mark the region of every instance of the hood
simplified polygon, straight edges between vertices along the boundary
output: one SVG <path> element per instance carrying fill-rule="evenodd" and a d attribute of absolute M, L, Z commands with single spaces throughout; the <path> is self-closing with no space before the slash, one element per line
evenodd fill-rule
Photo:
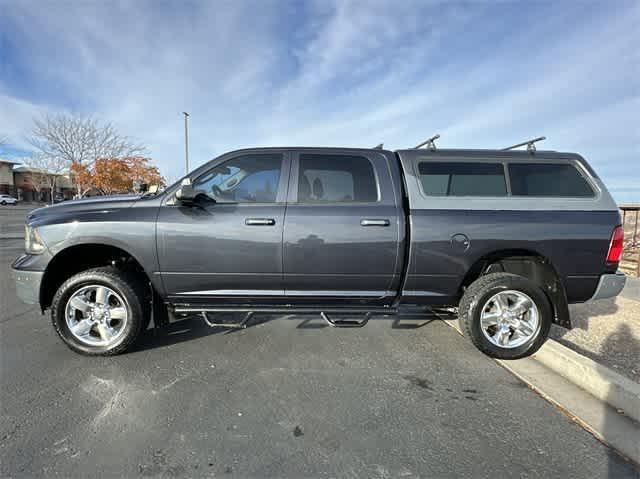
<path fill-rule="evenodd" d="M 32 211 L 27 215 L 27 222 L 44 216 L 64 214 L 74 212 L 88 212 L 98 210 L 106 210 L 127 208 L 133 205 L 142 196 L 138 195 L 112 195 L 110 196 L 101 196 L 72 200 L 66 201 L 52 205 L 39 208 Z"/>

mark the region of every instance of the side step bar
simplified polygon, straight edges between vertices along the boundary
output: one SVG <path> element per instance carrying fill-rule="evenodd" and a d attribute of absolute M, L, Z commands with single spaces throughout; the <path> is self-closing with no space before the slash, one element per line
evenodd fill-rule
<path fill-rule="evenodd" d="M 373 314 L 397 314 L 397 308 L 371 308 L 367 309 L 357 308 L 335 308 L 331 309 L 307 308 L 279 308 L 269 307 L 253 308 L 231 307 L 208 307 L 176 306 L 172 311 L 177 314 L 198 314 L 209 327 L 221 327 L 237 329 L 245 329 L 249 321 L 255 313 L 278 314 L 288 313 L 289 314 L 319 314 L 330 326 L 340 328 L 357 328 L 365 326 Z M 240 322 L 230 323 L 219 323 L 210 320 L 208 313 L 236 313 L 241 312 L 246 313 L 244 318 Z M 332 319 L 328 314 L 345 314 L 343 313 L 360 314 L 364 316 L 359 319 Z"/>
<path fill-rule="evenodd" d="M 245 329 L 249 319 L 253 316 L 254 312 L 247 312 L 243 320 L 237 323 L 219 323 L 211 322 L 208 318 L 207 312 L 201 310 L 201 316 L 205 323 L 210 327 L 222 327 L 238 329 Z"/>
<path fill-rule="evenodd" d="M 343 319 L 333 320 L 324 312 L 320 312 L 320 316 L 330 325 L 333 327 L 356 328 L 362 327 L 366 325 L 370 318 L 371 312 L 365 313 L 364 318 L 359 320 L 355 320 Z"/>

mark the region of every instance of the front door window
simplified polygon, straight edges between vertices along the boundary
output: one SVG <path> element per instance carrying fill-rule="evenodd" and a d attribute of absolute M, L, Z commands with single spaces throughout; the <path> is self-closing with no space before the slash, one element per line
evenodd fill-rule
<path fill-rule="evenodd" d="M 276 200 L 282 165 L 282 154 L 253 154 L 235 158 L 213 168 L 195 180 L 193 186 L 217 202 L 223 203 L 227 202 L 234 203 L 274 203 Z"/>

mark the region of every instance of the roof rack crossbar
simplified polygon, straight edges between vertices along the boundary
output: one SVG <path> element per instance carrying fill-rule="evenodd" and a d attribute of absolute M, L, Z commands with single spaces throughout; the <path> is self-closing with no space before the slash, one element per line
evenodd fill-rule
<path fill-rule="evenodd" d="M 515 149 L 526 145 L 527 147 L 527 151 L 530 153 L 535 153 L 536 150 L 535 143 L 541 141 L 546 140 L 546 136 L 542 136 L 520 143 L 516 144 L 506 148 L 503 148 L 502 151 L 505 151 Z"/>
<path fill-rule="evenodd" d="M 418 149 L 426 145 L 431 151 L 435 151 L 436 149 L 435 140 L 440 138 L 440 134 L 437 134 L 432 137 L 428 139 L 414 147 L 414 149 Z"/>

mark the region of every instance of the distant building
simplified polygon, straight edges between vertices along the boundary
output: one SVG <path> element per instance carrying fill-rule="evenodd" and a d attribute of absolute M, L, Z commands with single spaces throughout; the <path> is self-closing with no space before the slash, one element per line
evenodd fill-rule
<path fill-rule="evenodd" d="M 65 199 L 69 199 L 73 198 L 73 185 L 68 175 L 60 174 L 56 175 L 55 191 L 51 192 L 50 187 L 43 185 L 40 179 L 42 175 L 47 173 L 42 170 L 24 165 L 13 168 L 13 183 L 19 200 L 24 201 L 35 201 L 50 202 L 52 198 L 52 193 L 54 197 L 60 197 Z"/>
<path fill-rule="evenodd" d="M 8 194 L 14 196 L 16 195 L 16 190 L 14 180 L 13 166 L 18 163 L 0 158 L 0 193 L 4 194 Z"/>

